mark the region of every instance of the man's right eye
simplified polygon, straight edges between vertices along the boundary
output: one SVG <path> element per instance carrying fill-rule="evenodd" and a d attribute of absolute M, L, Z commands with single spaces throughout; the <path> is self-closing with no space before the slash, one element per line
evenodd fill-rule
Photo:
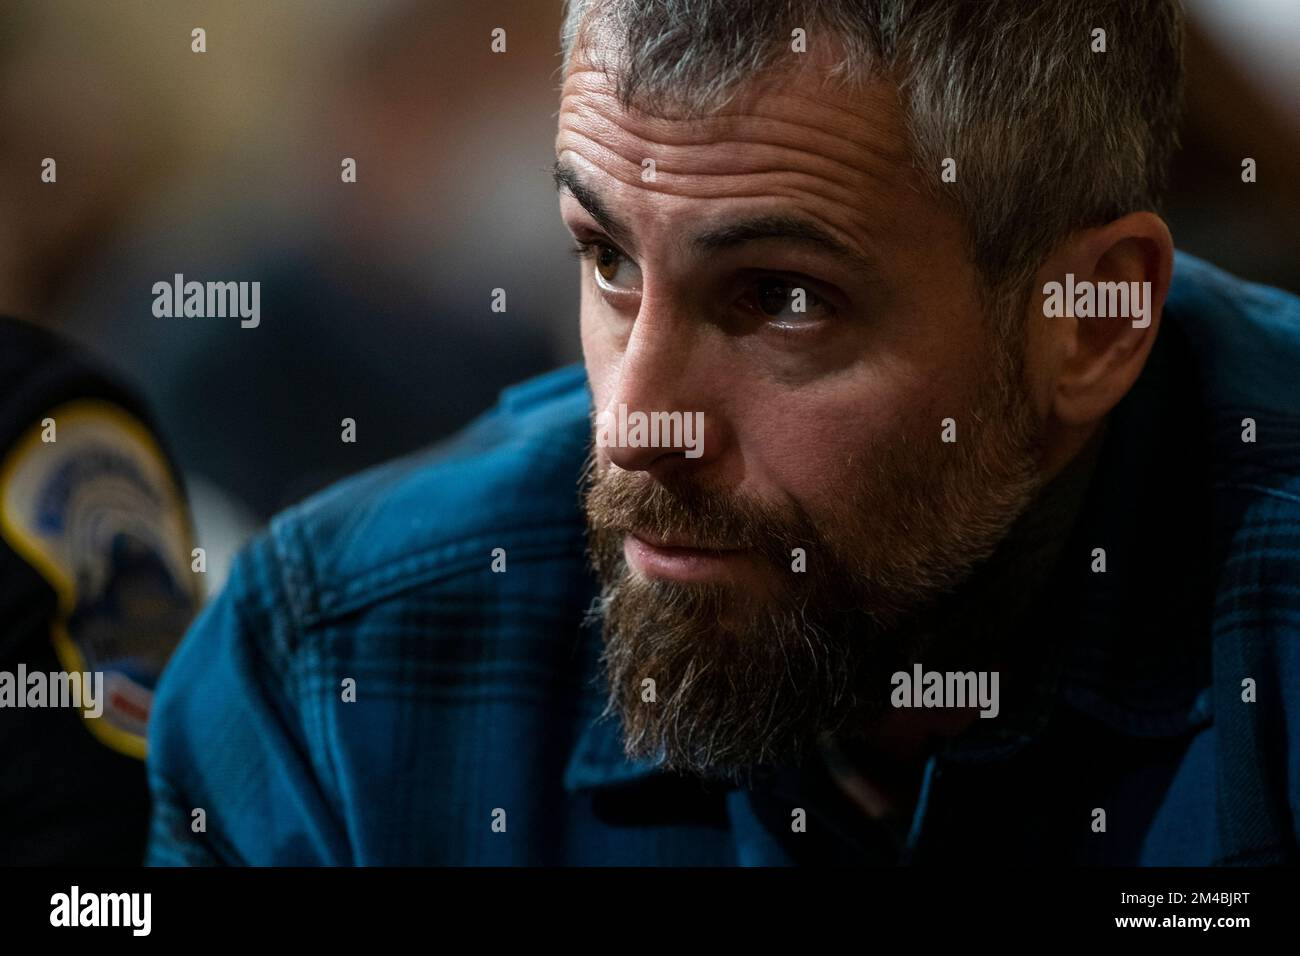
<path fill-rule="evenodd" d="M 611 291 L 633 291 L 639 287 L 639 269 L 624 255 L 618 249 L 603 242 L 576 240 L 576 245 L 573 251 L 581 259 L 589 259 L 593 261 L 598 284 Z"/>

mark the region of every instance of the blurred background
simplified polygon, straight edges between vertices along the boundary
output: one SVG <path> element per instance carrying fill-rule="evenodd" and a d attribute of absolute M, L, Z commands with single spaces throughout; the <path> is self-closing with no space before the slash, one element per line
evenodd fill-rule
<path fill-rule="evenodd" d="M 200 541 L 208 550 L 210 592 L 218 589 L 233 552 L 275 512 L 347 473 L 438 441 L 492 403 L 501 387 L 578 357 L 576 274 L 549 177 L 558 89 L 560 0 L 3 0 L 0 27 L 0 311 L 46 324 L 81 343 L 144 395 L 184 472 Z M 1188 119 L 1167 213 L 1178 245 L 1251 279 L 1300 290 L 1300 4 L 1293 0 L 1190 0 Z M 261 325 L 252 331 L 233 319 L 157 319 L 151 286 L 178 273 L 190 280 L 261 281 Z M 58 159 L 58 188 L 39 182 L 44 157 Z M 358 422 L 354 445 L 338 440 L 345 416 Z M 356 159 L 357 183 L 340 181 L 343 158 Z M 1259 164 L 1256 184 L 1240 180 L 1245 156 Z M 206 30 L 207 53 L 191 52 L 193 28 Z M 494 288 L 507 290 L 507 312 L 491 311 Z M 505 29 L 505 53 L 489 48 L 494 28 Z"/>

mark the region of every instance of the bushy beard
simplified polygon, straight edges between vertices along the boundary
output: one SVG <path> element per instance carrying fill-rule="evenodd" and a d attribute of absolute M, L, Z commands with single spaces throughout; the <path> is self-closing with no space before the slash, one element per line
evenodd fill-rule
<path fill-rule="evenodd" d="M 824 511 L 814 516 L 796 507 L 757 502 L 730 489 L 703 486 L 683 468 L 671 479 L 588 465 L 586 503 L 591 558 L 602 585 L 603 668 L 608 687 L 607 713 L 619 716 L 628 757 L 659 759 L 664 767 L 711 777 L 739 779 L 761 766 L 797 761 L 822 733 L 863 732 L 888 708 L 891 675 L 930 655 L 948 656 L 926 612 L 991 553 L 1040 486 L 1039 428 L 1020 383 L 1019 369 L 1003 351 L 994 364 L 996 374 L 975 399 L 958 443 L 940 444 L 936 419 L 927 429 L 891 435 L 836 475 L 826 475 L 826 487 L 845 490 L 825 497 Z M 748 589 L 725 583 L 679 583 L 647 578 L 627 567 L 623 537 L 633 531 L 688 539 L 699 548 L 748 548 L 773 570 L 771 589 Z M 807 569 L 795 572 L 795 549 L 803 549 Z"/>

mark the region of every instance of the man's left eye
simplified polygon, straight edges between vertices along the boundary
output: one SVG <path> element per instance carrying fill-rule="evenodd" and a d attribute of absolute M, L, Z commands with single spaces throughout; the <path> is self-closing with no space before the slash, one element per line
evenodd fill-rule
<path fill-rule="evenodd" d="M 753 306 L 764 315 L 773 319 L 796 323 L 806 318 L 811 319 L 818 317 L 826 304 L 810 289 L 795 280 L 779 277 L 765 277 L 757 282 L 753 289 Z"/>

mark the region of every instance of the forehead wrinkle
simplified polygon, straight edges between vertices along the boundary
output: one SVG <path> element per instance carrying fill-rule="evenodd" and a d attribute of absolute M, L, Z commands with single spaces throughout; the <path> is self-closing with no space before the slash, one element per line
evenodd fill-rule
<path fill-rule="evenodd" d="M 795 120 L 785 116 L 756 117 L 750 114 L 735 116 L 731 122 L 710 121 L 707 126 L 695 122 L 692 133 L 675 135 L 675 129 L 652 129 L 627 114 L 604 110 L 585 99 L 571 94 L 563 99 L 559 116 L 559 130 L 597 140 L 620 157 L 639 166 L 641 158 L 655 158 L 657 167 L 671 160 L 709 149 L 741 147 L 740 154 L 730 158 L 743 172 L 751 154 L 763 151 L 802 155 L 821 165 L 836 167 L 851 176 L 865 175 L 884 180 L 895 178 L 897 169 L 907 167 L 907 153 L 881 145 L 878 139 L 857 139 L 819 124 Z"/>
<path fill-rule="evenodd" d="M 868 267 L 874 272 L 883 252 L 882 240 L 868 224 L 871 217 L 866 211 L 835 203 L 832 207 L 838 212 L 843 212 L 849 221 L 838 223 L 831 217 L 816 212 L 800 201 L 810 198 L 826 200 L 825 196 L 786 187 L 764 192 L 732 191 L 689 197 L 732 201 L 755 200 L 756 206 L 745 214 L 738 214 L 737 219 L 751 218 L 756 219 L 771 215 L 805 219 L 823 229 L 841 246 L 846 254 L 839 257 L 860 267 Z M 796 212 L 781 209 L 769 214 L 760 207 L 764 204 L 770 206 L 774 200 L 790 200 L 794 205 Z M 607 228 L 613 239 L 623 244 L 629 252 L 635 252 L 637 245 L 630 235 L 620 235 Z M 611 197 L 602 197 L 602 204 L 608 208 Z M 638 187 L 646 185 L 637 181 L 626 184 Z M 661 191 L 664 195 L 680 195 Z"/>
<path fill-rule="evenodd" d="M 606 168 L 574 144 L 568 143 L 560 151 L 575 156 L 596 175 L 603 174 L 621 184 L 646 192 L 671 197 L 713 200 L 732 200 L 751 199 L 760 201 L 787 200 L 793 202 L 802 214 L 815 219 L 838 233 L 840 238 L 849 240 L 860 232 L 862 236 L 856 245 L 874 247 L 867 225 L 869 221 L 892 222 L 896 216 L 868 207 L 868 192 L 831 183 L 824 178 L 783 168 L 740 176 L 736 174 L 660 174 L 663 168 L 656 166 L 656 182 L 645 182 L 640 177 L 641 167 L 628 162 L 620 169 Z M 779 177 L 761 192 L 759 181 L 770 176 Z M 825 206 L 844 217 L 845 223 L 834 222 L 839 216 L 827 213 Z M 602 152 L 611 152 L 600 144 L 592 143 Z"/>
<path fill-rule="evenodd" d="M 754 177 L 782 176 L 820 185 L 807 191 L 823 195 L 828 201 L 851 204 L 872 193 L 888 194 L 899 188 L 899 168 L 884 168 L 879 162 L 859 166 L 808 148 L 753 140 L 723 140 L 696 146 L 664 146 L 646 141 L 615 123 L 606 121 L 602 129 L 578 129 L 562 124 L 556 143 L 560 150 L 570 150 L 621 181 L 654 192 L 677 192 L 705 196 L 729 192 L 709 183 L 731 179 L 752 187 Z M 655 161 L 655 180 L 647 181 L 642 178 L 642 161 L 648 157 Z M 732 154 L 726 158 L 727 170 L 715 171 L 719 163 L 716 151 L 729 149 Z"/>
<path fill-rule="evenodd" d="M 782 118 L 767 119 L 756 129 L 754 117 L 746 115 L 730 125 L 733 136 L 723 139 L 718 123 L 706 127 L 692 120 L 693 132 L 679 135 L 680 124 L 656 124 L 652 131 L 641 121 L 615 109 L 599 109 L 590 100 L 569 94 L 562 109 L 557 147 L 570 149 L 620 181 L 653 192 L 676 192 L 703 196 L 736 194 L 709 181 L 739 180 L 742 188 L 753 189 L 752 178 L 769 175 L 793 177 L 805 182 L 805 191 L 831 202 L 855 205 L 870 193 L 896 194 L 912 171 L 909 162 L 898 162 L 897 150 L 881 149 L 876 142 L 847 139 L 839 133 Z M 642 180 L 643 159 L 654 159 L 656 178 L 652 181 Z M 725 160 L 730 169 L 717 173 L 718 150 L 731 152 Z M 809 180 L 819 181 L 819 185 L 809 189 Z M 660 139 L 647 138 L 651 132 Z"/>
<path fill-rule="evenodd" d="M 658 116 L 637 108 L 625 110 L 614 95 L 612 82 L 599 71 L 578 69 L 567 75 L 561 97 L 557 152 L 571 151 L 592 174 L 634 188 L 639 196 L 659 195 L 709 199 L 787 200 L 857 248 L 879 255 L 878 236 L 905 224 L 906 212 L 898 206 L 925 199 L 912 181 L 916 176 L 895 87 L 886 82 L 869 84 L 850 99 L 842 92 L 830 103 L 784 87 L 767 96 L 741 95 L 710 115 L 687 117 Z M 643 159 L 655 160 L 655 180 L 643 180 Z"/>
<path fill-rule="evenodd" d="M 627 111 L 620 105 L 609 82 L 584 82 L 580 71 L 566 78 L 561 95 L 561 114 L 568 103 L 605 118 L 640 139 L 669 146 L 713 142 L 720 126 L 724 131 L 759 122 L 793 127 L 800 132 L 812 131 L 833 138 L 849 148 L 871 152 L 890 162 L 907 162 L 910 158 L 903 110 L 894 87 L 883 80 L 857 90 L 815 95 L 794 89 L 779 76 L 751 82 L 744 93 L 720 109 L 701 116 L 677 117 L 655 114 L 639 107 Z M 787 71 L 792 80 L 797 71 Z"/>
<path fill-rule="evenodd" d="M 647 192 L 696 198 L 727 198 L 745 195 L 761 195 L 752 192 L 760 181 L 776 179 L 772 184 L 773 195 L 789 191 L 840 205 L 854 206 L 861 204 L 870 193 L 896 188 L 896 183 L 856 170 L 855 175 L 859 181 L 853 184 L 786 165 L 753 165 L 739 170 L 722 172 L 678 169 L 667 159 L 655 158 L 655 180 L 643 181 L 640 162 L 587 137 L 582 137 L 582 143 L 567 141 L 561 149 L 581 157 L 587 164 L 624 184 L 634 186 Z M 619 161 L 612 165 L 603 164 L 599 157 L 612 157 Z"/>
<path fill-rule="evenodd" d="M 895 188 L 898 184 L 898 167 L 886 167 L 880 162 L 856 163 L 809 146 L 794 145 L 789 142 L 777 143 L 756 134 L 748 138 L 710 140 L 706 143 L 683 145 L 667 145 L 640 139 L 620 127 L 621 137 L 600 137 L 597 131 L 581 132 L 571 129 L 563 131 L 571 137 L 585 139 L 604 153 L 621 161 L 639 180 L 644 159 L 654 159 L 656 177 L 662 174 L 681 177 L 714 178 L 770 174 L 814 177 L 843 188 L 850 194 L 856 194 L 862 187 Z M 716 150 L 732 150 L 726 161 L 731 168 L 724 171 L 715 171 L 707 167 L 717 165 L 717 160 L 707 161 L 707 153 Z M 647 188 L 655 188 L 657 180 L 646 183 Z M 636 144 L 626 143 L 627 138 L 636 138 Z"/>

